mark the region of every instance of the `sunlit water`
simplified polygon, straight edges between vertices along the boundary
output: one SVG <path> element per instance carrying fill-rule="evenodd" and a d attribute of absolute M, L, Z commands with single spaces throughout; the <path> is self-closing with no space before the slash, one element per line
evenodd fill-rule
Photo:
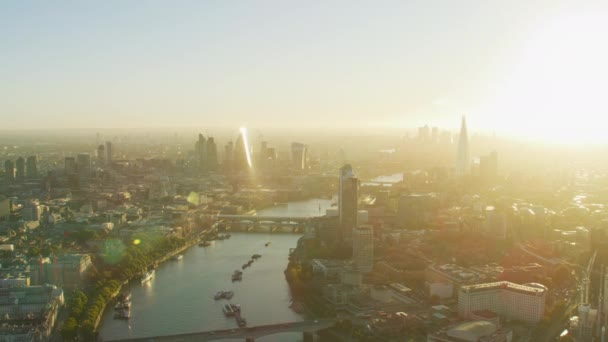
<path fill-rule="evenodd" d="M 380 185 L 388 187 L 392 186 L 393 183 L 397 183 L 402 182 L 404 178 L 404 174 L 402 173 L 396 173 L 389 175 L 385 175 L 374 178 L 369 181 L 363 182 L 362 185 L 367 185 L 376 186 Z"/>
<path fill-rule="evenodd" d="M 132 300 L 131 319 L 127 321 L 114 320 L 112 310 L 108 310 L 103 317 L 100 329 L 100 334 L 104 340 L 158 336 L 221 329 L 237 329 L 236 319 L 224 317 L 222 306 L 227 303 L 239 303 L 249 326 L 304 320 L 304 318 L 289 308 L 291 297 L 283 272 L 286 266 L 289 249 L 294 248 L 300 235 L 285 233 L 276 234 L 254 233 L 233 233 L 229 240 L 218 241 L 206 248 L 195 246 L 186 251 L 181 261 L 169 261 L 159 266 L 154 279 L 148 285 L 140 286 L 137 282 L 131 285 Z M 259 216 L 317 216 L 330 206 L 333 201 L 325 199 L 316 199 L 308 201 L 294 202 L 258 211 Z M 244 271 L 243 281 L 232 283 L 230 277 L 234 270 L 238 269 L 256 253 L 261 254 L 262 258 Z M 299 333 L 285 333 L 260 338 L 255 341 L 297 341 L 303 339 Z M 219 290 L 233 290 L 235 294 L 232 300 L 213 300 L 213 294 Z M 269 246 L 265 248 L 265 242 L 272 242 Z"/>

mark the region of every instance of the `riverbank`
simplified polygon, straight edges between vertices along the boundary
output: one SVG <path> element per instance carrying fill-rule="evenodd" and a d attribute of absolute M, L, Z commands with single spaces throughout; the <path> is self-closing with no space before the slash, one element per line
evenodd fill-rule
<path fill-rule="evenodd" d="M 222 310 L 224 304 L 228 303 L 241 304 L 242 313 L 250 327 L 281 322 L 296 322 L 305 318 L 290 308 L 292 297 L 282 272 L 288 257 L 290 248 L 294 247 L 299 236 L 291 234 L 263 234 L 231 233 L 231 238 L 223 241 L 219 240 L 205 248 L 191 248 L 183 253 L 183 259 L 178 262 L 169 262 L 159 265 L 153 280 L 145 286 L 133 285 L 130 291 L 132 295 L 131 320 L 127 321 L 113 319 L 113 310 L 108 310 L 99 327 L 99 331 L 104 340 L 118 340 L 128 338 L 140 338 L 210 330 L 233 329 L 239 328 L 233 319 L 227 319 Z M 242 281 L 232 282 L 231 276 L 235 269 L 241 269 L 242 264 L 250 259 L 255 253 L 263 256 L 244 271 Z M 220 290 L 234 292 L 234 297 L 229 301 L 213 299 L 214 294 Z M 297 340 L 297 336 L 282 336 L 259 340 L 268 342 L 273 341 Z"/>
<path fill-rule="evenodd" d="M 182 246 L 164 254 L 163 256 L 153 262 L 151 268 L 155 268 L 175 256 L 190 248 L 204 239 L 210 231 L 203 231 L 192 237 Z M 93 326 L 93 330 L 97 336 L 98 329 L 100 324 L 101 320 L 108 310 L 108 304 L 113 303 L 118 295 L 123 291 L 124 286 L 130 283 L 138 280 L 141 274 L 134 274 L 133 276 L 126 280 L 121 283 L 117 290 L 112 293 L 110 297 L 106 300 L 98 314 L 94 322 Z"/>

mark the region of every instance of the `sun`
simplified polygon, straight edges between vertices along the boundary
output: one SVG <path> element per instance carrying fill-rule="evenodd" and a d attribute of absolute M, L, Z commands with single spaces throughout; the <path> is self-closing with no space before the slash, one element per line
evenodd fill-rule
<path fill-rule="evenodd" d="M 540 26 L 537 30 L 530 33 L 519 54 L 515 54 L 510 64 L 508 75 L 502 82 L 497 82 L 493 97 L 482 110 L 484 115 L 491 118 L 498 125 L 497 130 L 509 135 L 527 139 L 563 144 L 583 144 L 608 143 L 607 125 L 608 121 L 608 96 L 604 93 L 608 87 L 608 44 L 605 44 L 605 37 L 608 32 L 608 16 L 604 13 L 569 13 L 554 17 Z"/>

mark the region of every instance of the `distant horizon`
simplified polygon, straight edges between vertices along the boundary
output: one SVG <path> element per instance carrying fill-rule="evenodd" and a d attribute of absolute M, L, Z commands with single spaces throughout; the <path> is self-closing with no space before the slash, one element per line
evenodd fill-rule
<path fill-rule="evenodd" d="M 441 1 L 356 3 L 343 1 L 294 3 L 272 0 L 263 2 L 149 1 L 145 3 L 110 0 L 99 3 L 60 1 L 50 3 L 22 1 L 5 3 L 0 14 L 0 37 L 4 47 L 0 59 L 0 116 L 4 128 L 18 128 L 139 127 L 206 127 L 227 125 L 284 128 L 289 126 L 308 127 L 340 126 L 355 131 L 363 129 L 406 130 L 426 124 L 457 130 L 461 114 L 469 118 L 470 130 L 557 144 L 587 144 L 608 143 L 608 136 L 600 123 L 608 111 L 603 92 L 608 86 L 608 48 L 602 43 L 608 30 L 608 4 L 596 1 L 533 0 L 522 2 Z"/>

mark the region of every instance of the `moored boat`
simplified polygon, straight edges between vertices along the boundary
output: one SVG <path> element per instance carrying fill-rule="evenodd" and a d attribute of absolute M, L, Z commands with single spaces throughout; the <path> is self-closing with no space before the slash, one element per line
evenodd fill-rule
<path fill-rule="evenodd" d="M 155 274 L 155 269 L 154 271 L 153 269 L 146 272 L 142 275 L 141 282 L 142 285 L 149 281 L 153 278 Z"/>

